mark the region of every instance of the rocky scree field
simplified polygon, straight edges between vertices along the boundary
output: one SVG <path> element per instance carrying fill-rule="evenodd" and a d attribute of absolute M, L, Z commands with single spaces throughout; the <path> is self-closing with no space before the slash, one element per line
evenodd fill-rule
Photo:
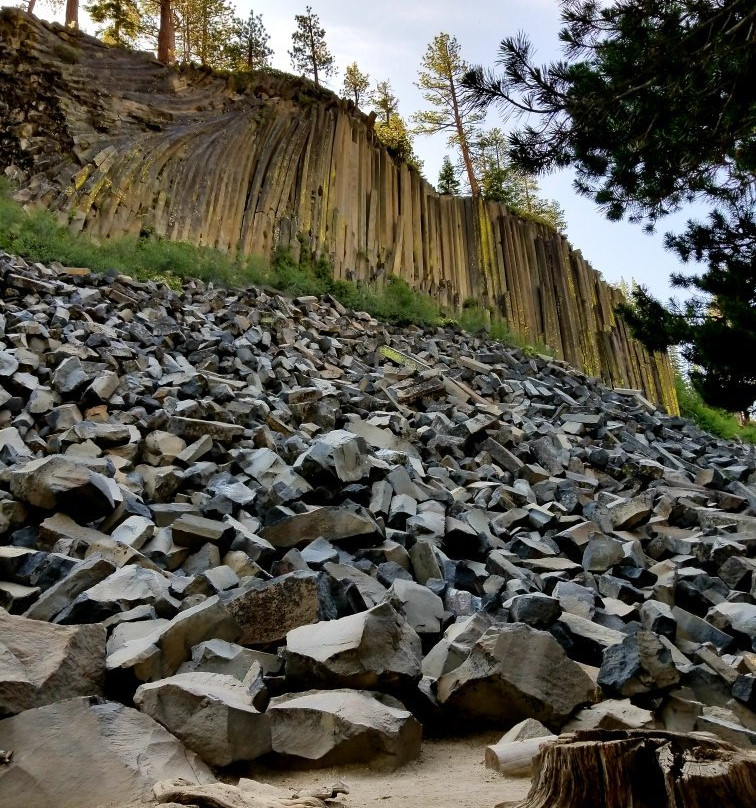
<path fill-rule="evenodd" d="M 351 800 L 339 787 L 289 793 L 245 778 L 254 767 L 337 767 L 358 762 L 387 772 L 418 758 L 423 737 L 491 728 L 508 734 L 485 753 L 488 766 L 511 774 L 511 744 L 525 744 L 575 729 L 651 729 L 707 732 L 748 751 L 756 741 L 756 458 L 753 448 L 716 440 L 683 419 L 667 416 L 634 390 L 611 390 L 555 359 L 527 354 L 451 328 L 390 327 L 327 298 L 286 299 L 265 289 L 226 290 L 192 280 L 179 292 L 112 273 L 102 275 L 0 255 L 0 801 L 5 808 L 93 808 L 132 801 L 248 806 L 322 806 L 325 800 Z"/>

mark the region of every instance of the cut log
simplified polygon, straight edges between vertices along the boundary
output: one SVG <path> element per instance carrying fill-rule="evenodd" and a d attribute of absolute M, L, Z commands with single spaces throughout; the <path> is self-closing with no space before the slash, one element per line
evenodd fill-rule
<path fill-rule="evenodd" d="M 713 808 L 752 808 L 756 803 L 756 753 L 735 748 L 705 733 L 682 734 L 651 730 L 610 731 L 592 730 L 564 735 L 545 745 L 533 761 L 534 781 L 528 796 L 516 808 Z"/>
<path fill-rule="evenodd" d="M 545 743 L 558 739 L 554 734 L 546 736 L 511 742 L 502 742 L 486 747 L 485 752 L 485 764 L 487 768 L 495 770 L 502 774 L 515 777 L 529 777 L 532 772 L 532 761 Z"/>

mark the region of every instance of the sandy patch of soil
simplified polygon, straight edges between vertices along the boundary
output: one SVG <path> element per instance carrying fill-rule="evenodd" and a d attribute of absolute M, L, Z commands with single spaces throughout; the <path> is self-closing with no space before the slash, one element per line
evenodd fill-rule
<path fill-rule="evenodd" d="M 525 797 L 530 787 L 530 780 L 526 778 L 506 778 L 484 767 L 484 750 L 486 745 L 496 742 L 501 736 L 501 732 L 486 732 L 460 738 L 424 739 L 421 757 L 396 771 L 387 773 L 356 765 L 305 771 L 285 771 L 253 763 L 247 776 L 286 789 L 296 790 L 329 785 L 340 780 L 350 788 L 349 795 L 340 798 L 346 808 L 490 808 L 501 803 L 515 804 Z"/>
<path fill-rule="evenodd" d="M 373 770 L 365 764 L 312 770 L 285 770 L 254 761 L 242 776 L 273 785 L 291 793 L 331 785 L 340 780 L 350 788 L 350 794 L 338 798 L 344 808 L 492 808 L 501 804 L 514 806 L 526 796 L 530 787 L 530 779 L 504 777 L 484 767 L 484 748 L 501 737 L 501 732 L 488 732 L 459 737 L 435 738 L 424 739 L 421 757 L 393 772 Z M 153 808 L 155 803 L 113 803 L 105 808 Z M 223 777 L 226 782 L 235 783 L 233 779 Z"/>

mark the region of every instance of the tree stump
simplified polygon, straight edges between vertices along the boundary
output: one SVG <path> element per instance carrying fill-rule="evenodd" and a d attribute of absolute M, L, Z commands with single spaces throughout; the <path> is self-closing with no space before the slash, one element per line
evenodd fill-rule
<path fill-rule="evenodd" d="M 527 798 L 515 808 L 753 808 L 756 804 L 756 753 L 736 748 L 706 733 L 683 734 L 651 730 L 606 731 L 590 730 L 564 735 L 544 745 L 533 761 L 533 784 Z"/>

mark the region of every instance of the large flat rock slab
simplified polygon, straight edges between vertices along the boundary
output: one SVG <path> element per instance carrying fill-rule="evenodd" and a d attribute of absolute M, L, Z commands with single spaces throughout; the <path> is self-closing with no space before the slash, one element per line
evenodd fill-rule
<path fill-rule="evenodd" d="M 215 781 L 210 770 L 166 730 L 151 718 L 133 709 L 114 702 L 104 702 L 80 697 L 55 703 L 0 721 L 0 748 L 14 751 L 11 764 L 0 766 L 0 804 L 5 808 L 94 808 L 152 798 L 152 786 L 159 780 L 180 777 L 194 783 L 209 783 Z"/>

